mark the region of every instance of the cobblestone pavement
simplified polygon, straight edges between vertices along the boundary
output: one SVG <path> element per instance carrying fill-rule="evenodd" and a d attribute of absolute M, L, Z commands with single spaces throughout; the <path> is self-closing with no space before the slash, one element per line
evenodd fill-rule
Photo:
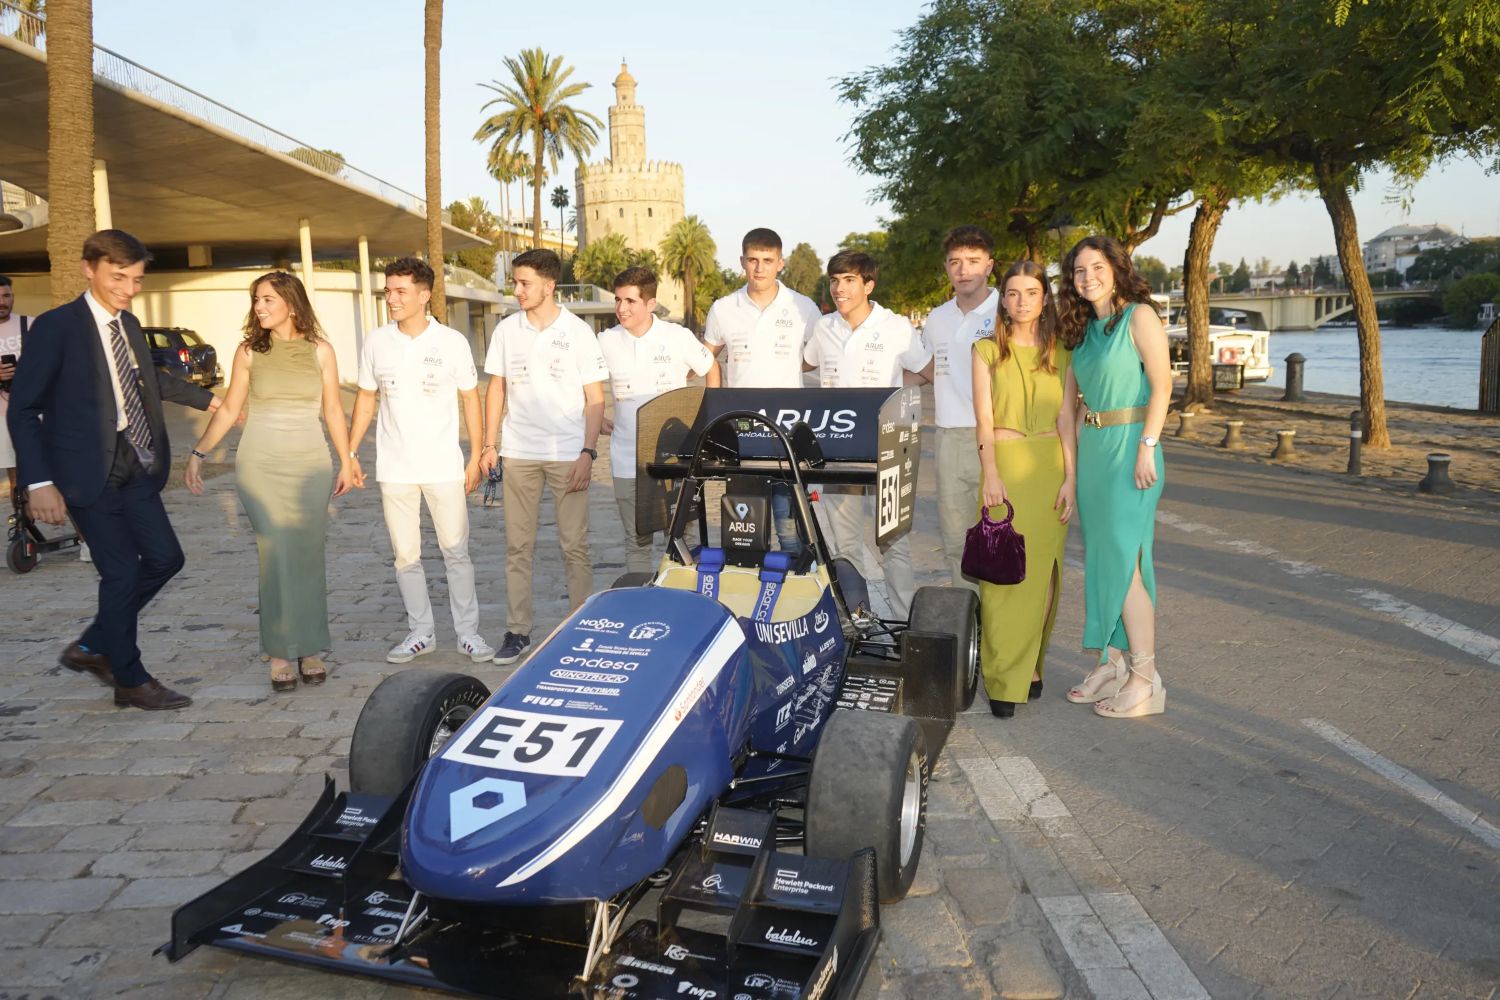
<path fill-rule="evenodd" d="M 1495 673 L 1500 667 L 1500 538 L 1491 501 L 1431 501 L 1229 457 L 1196 443 L 1168 441 L 1168 487 L 1158 534 L 1161 667 L 1169 689 L 1169 714 L 1147 722 L 1107 722 L 1061 697 L 1082 676 L 1080 547 L 1073 537 L 1045 696 L 1004 723 L 981 711 L 962 718 L 932 782 L 926 850 L 911 899 L 882 910 L 885 938 L 861 1000 L 943 1000 L 950 997 L 1500 997 L 1500 712 Z M 199 498 L 175 488 L 165 497 L 189 564 L 142 617 L 142 644 L 152 671 L 197 699 L 188 711 L 155 715 L 113 709 L 106 691 L 56 666 L 56 653 L 80 631 L 94 604 L 91 567 L 54 555 L 27 576 L 0 579 L 0 997 L 399 997 L 417 992 L 199 949 L 176 966 L 150 954 L 166 937 L 172 908 L 268 851 L 294 829 L 328 773 L 344 781 L 350 730 L 367 693 L 395 668 L 382 655 L 406 631 L 375 489 L 336 502 L 327 551 L 335 651 L 328 685 L 272 696 L 257 651 L 254 541 L 225 473 Z M 474 499 L 472 540 L 486 636 L 498 642 L 504 619 L 502 512 Z M 610 584 L 625 561 L 603 461 L 591 493 L 596 587 Z M 454 649 L 437 549 L 428 531 L 425 548 L 441 644 L 420 668 L 471 671 L 493 687 L 506 669 L 473 666 Z M 537 547 L 538 629 L 549 629 L 567 609 L 549 501 Z M 919 580 L 938 581 L 930 466 L 925 467 L 914 554 Z M 186 426 L 173 433 L 180 451 L 193 433 Z"/>

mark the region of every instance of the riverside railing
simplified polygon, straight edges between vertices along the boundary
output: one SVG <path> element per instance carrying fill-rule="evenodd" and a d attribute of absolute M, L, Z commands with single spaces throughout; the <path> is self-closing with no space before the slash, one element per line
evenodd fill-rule
<path fill-rule="evenodd" d="M 94 45 L 93 71 L 96 80 L 118 90 L 140 94 L 262 147 L 283 154 L 417 214 L 426 215 L 426 200 L 348 164 L 340 157 L 293 138 L 184 85 L 175 82 L 103 46 Z M 0 34 L 42 51 L 46 50 L 46 17 L 24 9 L 7 0 L 0 0 Z"/>

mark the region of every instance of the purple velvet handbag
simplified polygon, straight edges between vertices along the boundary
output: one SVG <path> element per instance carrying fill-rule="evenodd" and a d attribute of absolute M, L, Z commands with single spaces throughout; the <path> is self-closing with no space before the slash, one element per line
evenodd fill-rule
<path fill-rule="evenodd" d="M 1011 585 L 1024 581 L 1026 569 L 1025 539 L 1013 526 L 1014 509 L 1009 500 L 1004 500 L 1008 515 L 1001 521 L 991 519 L 988 507 L 982 509 L 981 518 L 967 533 L 962 557 L 961 568 L 964 575 L 990 584 Z"/>

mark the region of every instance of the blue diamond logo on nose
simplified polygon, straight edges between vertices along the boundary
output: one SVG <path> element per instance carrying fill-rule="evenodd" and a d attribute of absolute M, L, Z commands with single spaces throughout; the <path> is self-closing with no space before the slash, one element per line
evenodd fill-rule
<path fill-rule="evenodd" d="M 483 778 L 450 793 L 450 842 L 454 842 L 489 826 L 525 807 L 526 799 L 524 784 L 517 781 L 495 778 Z"/>

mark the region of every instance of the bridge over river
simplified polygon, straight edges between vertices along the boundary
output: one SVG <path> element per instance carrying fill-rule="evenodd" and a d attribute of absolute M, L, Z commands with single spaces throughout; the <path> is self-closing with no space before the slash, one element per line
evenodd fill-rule
<path fill-rule="evenodd" d="M 1209 307 L 1242 311 L 1250 315 L 1249 327 L 1259 329 L 1264 328 L 1273 332 L 1316 329 L 1331 321 L 1351 317 L 1353 312 L 1352 296 L 1347 291 L 1308 291 L 1294 290 L 1210 294 Z M 1372 292 L 1377 302 L 1396 299 L 1438 299 L 1436 287 L 1376 290 Z M 1171 304 L 1174 312 L 1183 305 L 1180 294 L 1174 293 Z"/>

